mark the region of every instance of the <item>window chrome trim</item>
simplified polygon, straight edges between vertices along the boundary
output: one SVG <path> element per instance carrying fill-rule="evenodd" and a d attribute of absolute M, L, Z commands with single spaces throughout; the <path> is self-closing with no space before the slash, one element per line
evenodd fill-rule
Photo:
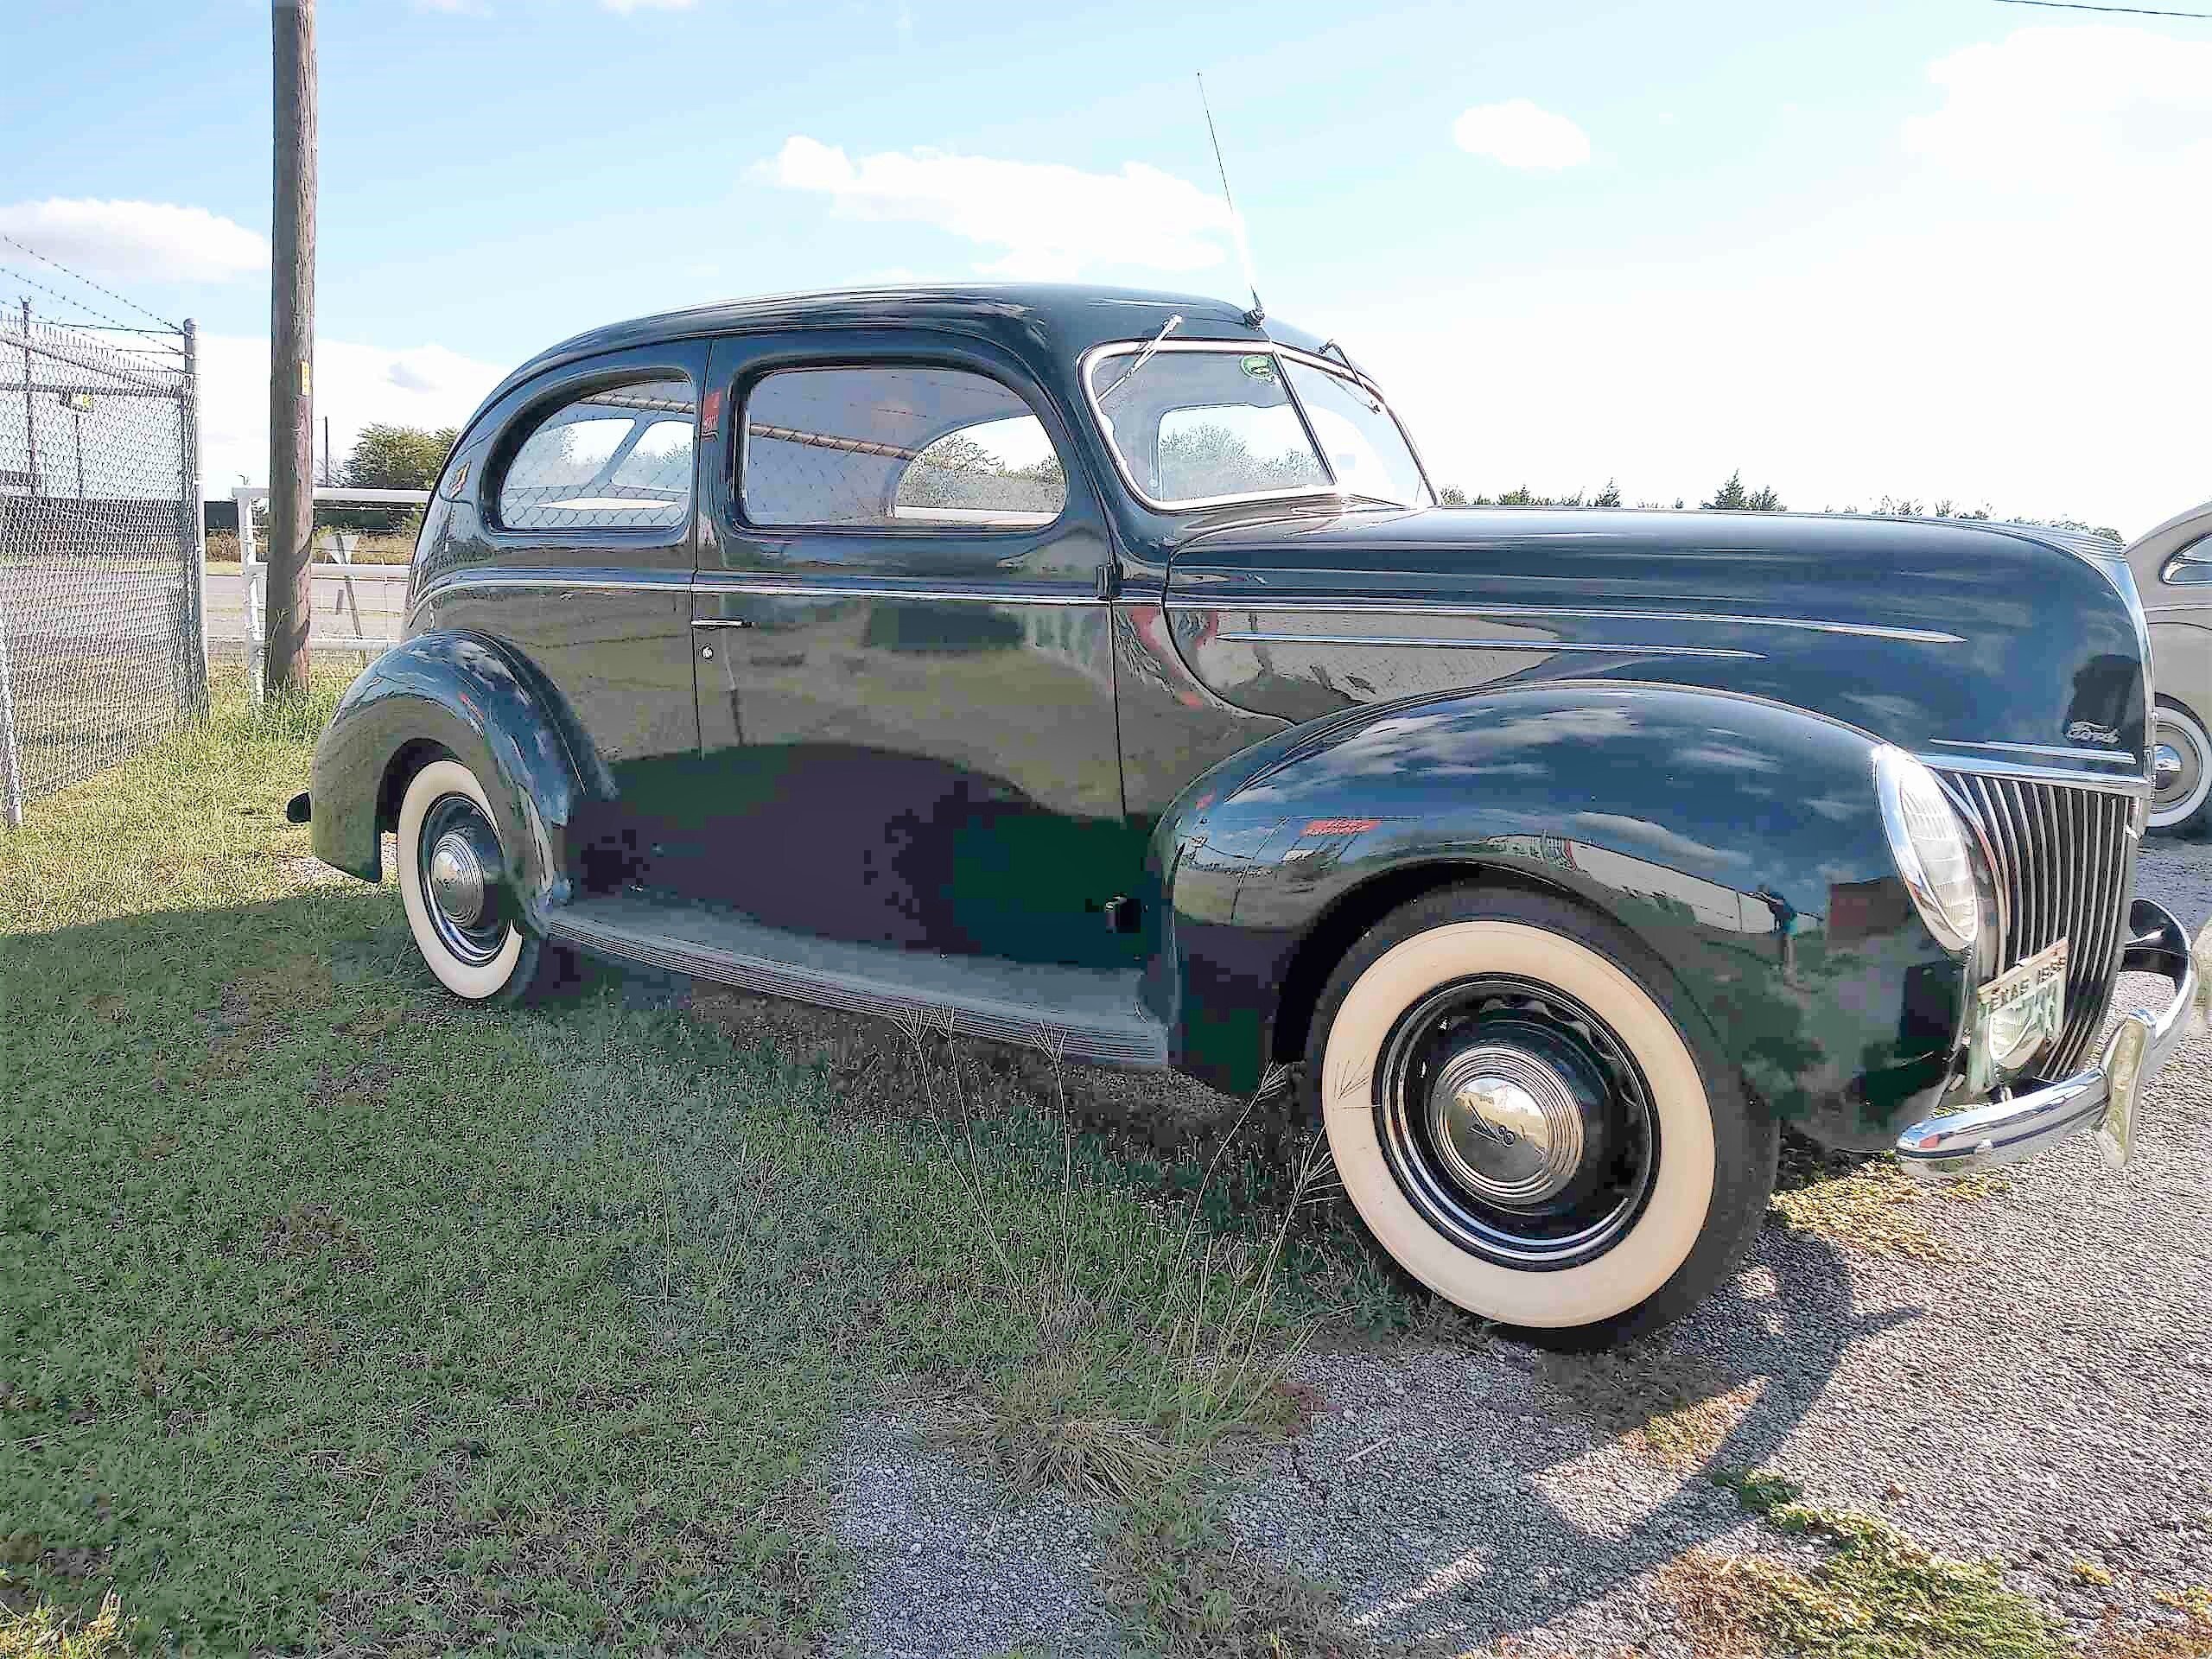
<path fill-rule="evenodd" d="M 2139 757 L 2131 752 L 2089 748 L 2082 746 L 2044 745 L 2005 741 L 1939 739 L 1932 741 L 1946 747 L 1994 750 L 2098 763 L 2133 766 L 2140 765 Z"/>
<path fill-rule="evenodd" d="M 1931 750 L 1916 751 L 1915 757 L 1930 768 L 2073 785 L 2108 792 L 2148 797 L 2152 791 L 2152 780 L 2012 761 L 2000 759 Z"/>
<path fill-rule="evenodd" d="M 1113 435 L 1095 383 L 1096 365 L 1107 359 L 1142 351 L 1149 342 L 1141 340 L 1109 341 L 1091 347 L 1077 360 L 1078 377 L 1096 432 L 1125 487 L 1136 499 L 1153 511 L 1171 515 L 1255 501 L 1344 500 L 1359 493 L 1342 486 L 1297 394 L 1280 365 L 1287 358 L 1358 385 L 1381 404 L 1408 450 L 1433 507 L 1436 494 L 1418 449 L 1387 397 L 1362 372 L 1345 365 L 1269 340 L 1246 341 L 1200 339 L 1162 339 L 1154 347 L 1156 355 L 1180 353 L 1271 356 L 1277 359 L 1279 382 L 1329 482 L 1322 486 L 1241 493 L 1169 500 L 1153 497 L 1140 486 Z M 1424 511 L 1423 504 L 1391 504 L 1395 511 Z"/>
<path fill-rule="evenodd" d="M 1592 607 L 1561 607 L 1363 600 L 1351 597 L 1288 596 L 1243 594 L 1232 598 L 1200 598 L 1170 595 L 1165 601 L 1168 609 L 1211 611 L 1240 610 L 1256 613 L 1319 610 L 1357 614 L 1442 615 L 1483 617 L 1554 617 L 1631 621 L 1701 622 L 1724 626 L 1769 626 L 1915 643 L 1952 645 L 1965 644 L 1964 637 L 1942 631 L 1792 617 Z"/>
<path fill-rule="evenodd" d="M 1220 631 L 1211 637 L 1219 641 L 1334 645 L 1505 650 L 1535 652 L 1589 652 L 1758 660 L 1764 653 L 1732 648 L 1663 645 L 1410 636 L 1308 634 L 1266 631 Z"/>

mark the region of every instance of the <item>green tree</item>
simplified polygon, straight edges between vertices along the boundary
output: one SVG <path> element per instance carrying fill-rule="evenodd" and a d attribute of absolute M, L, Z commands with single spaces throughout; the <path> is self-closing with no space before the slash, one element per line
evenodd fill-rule
<path fill-rule="evenodd" d="M 428 490 L 432 487 L 458 436 L 457 429 L 448 427 L 434 431 L 400 424 L 373 423 L 361 429 L 342 467 L 342 483 L 354 488 Z"/>
<path fill-rule="evenodd" d="M 1707 510 L 1763 512 L 1781 512 L 1784 507 L 1777 493 L 1770 486 L 1754 492 L 1745 486 L 1738 468 L 1732 474 L 1713 499 L 1700 504 Z"/>

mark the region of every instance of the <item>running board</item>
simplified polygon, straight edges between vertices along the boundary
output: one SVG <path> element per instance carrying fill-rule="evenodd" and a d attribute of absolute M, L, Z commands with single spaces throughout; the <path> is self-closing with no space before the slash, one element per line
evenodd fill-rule
<path fill-rule="evenodd" d="M 891 1019 L 917 1018 L 933 1029 L 1058 1052 L 1070 1059 L 1114 1066 L 1157 1070 L 1168 1065 L 1165 1028 L 1137 1001 L 1138 969 L 1105 970 L 958 957 L 823 939 L 766 926 L 730 911 L 626 893 L 585 897 L 551 910 L 545 918 L 548 937 L 596 954 L 628 960 L 762 994 Z"/>

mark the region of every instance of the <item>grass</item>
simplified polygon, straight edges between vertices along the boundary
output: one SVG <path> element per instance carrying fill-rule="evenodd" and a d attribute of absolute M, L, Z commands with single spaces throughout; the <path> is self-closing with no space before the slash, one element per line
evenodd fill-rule
<path fill-rule="evenodd" d="M 1768 1473 L 1719 1476 L 1769 1527 L 1817 1547 L 1817 1556 L 1807 1565 L 1693 1549 L 1660 1570 L 1658 1588 L 1675 1605 L 1700 1652 L 1720 1656 L 1791 1655 L 1802 1659 L 2058 1659 L 2069 1651 L 2056 1628 L 2036 1604 L 2006 1587 L 1996 1562 L 1955 1562 L 1934 1554 L 1884 1521 L 1855 1513 L 1823 1510 L 1802 1503 L 1792 1484 Z"/>
<path fill-rule="evenodd" d="M 2007 1587 L 1998 1561 L 1962 1562 L 1941 1557 L 1879 1517 L 1808 1505 L 1794 1483 L 1769 1471 L 1722 1471 L 1712 1476 L 1772 1530 L 1810 1548 L 1810 1560 L 1778 1560 L 1693 1548 L 1659 1570 L 1656 1587 L 1673 1605 L 1697 1651 L 1717 1659 L 2212 1659 L 2212 1618 L 2176 1624 L 2129 1624 L 2113 1613 L 2086 1643 L 2070 1637 L 2031 1599 Z M 2075 1561 L 2070 1573 L 2080 1584 L 2109 1586 L 2113 1575 L 2092 1563 Z M 2161 1598 L 2165 1604 L 2187 1612 L 2183 1598 Z"/>
<path fill-rule="evenodd" d="M 1224 1543 L 1226 1532 L 1213 1505 L 1187 1482 L 1176 1482 L 1124 1505 L 1104 1532 L 1101 1587 L 1140 1651 L 1163 1659 L 1366 1659 L 1378 1651 L 1371 1638 L 1344 1618 L 1335 1589 Z"/>
<path fill-rule="evenodd" d="M 1942 1263 L 1959 1260 L 1959 1248 L 1929 1226 L 1928 1217 L 1943 1206 L 2005 1194 L 2012 1189 L 2003 1178 L 1984 1174 L 1938 1184 L 1917 1184 L 1904 1174 L 1892 1157 L 1828 1153 L 1796 1136 L 1785 1137 L 1782 1167 L 1769 1215 L 1778 1225 L 1811 1233 L 1859 1253 Z"/>
<path fill-rule="evenodd" d="M 1328 1226 L 1296 1222 L 1295 1171 L 1264 1177 L 1229 1126 L 1179 1149 L 1024 1109 L 1027 1086 L 985 1090 L 964 1052 L 919 1033 L 887 1034 L 940 1084 L 934 1102 L 858 1107 L 833 1066 L 787 1052 L 730 1002 L 695 1013 L 604 982 L 551 1012 L 476 1010 L 443 995 L 416 959 L 391 889 L 306 880 L 305 833 L 281 819 L 334 694 L 255 712 L 225 686 L 214 716 L 111 773 L 47 801 L 0 844 L 0 1123 L 12 1155 L 0 1168 L 0 1442 L 3 1637 L 22 1652 L 66 1627 L 81 1642 L 228 1650 L 802 1652 L 832 1639 L 849 1567 L 830 1528 L 823 1462 L 841 1417 L 897 1385 L 988 1427 L 978 1447 L 1034 1478 L 1129 1491 L 1157 1465 L 1194 1472 L 1223 1440 L 1286 1421 L 1280 1366 L 1314 1322 L 1412 1324 L 1417 1306 Z"/>

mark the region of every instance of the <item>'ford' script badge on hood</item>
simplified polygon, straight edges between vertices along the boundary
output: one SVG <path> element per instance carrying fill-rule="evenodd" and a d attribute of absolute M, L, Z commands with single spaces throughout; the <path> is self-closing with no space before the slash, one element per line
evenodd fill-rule
<path fill-rule="evenodd" d="M 2086 721 L 2075 721 L 2067 727 L 2065 735 L 2071 742 L 2094 742 L 2107 746 L 2117 745 L 2120 734 L 2117 729 Z"/>

